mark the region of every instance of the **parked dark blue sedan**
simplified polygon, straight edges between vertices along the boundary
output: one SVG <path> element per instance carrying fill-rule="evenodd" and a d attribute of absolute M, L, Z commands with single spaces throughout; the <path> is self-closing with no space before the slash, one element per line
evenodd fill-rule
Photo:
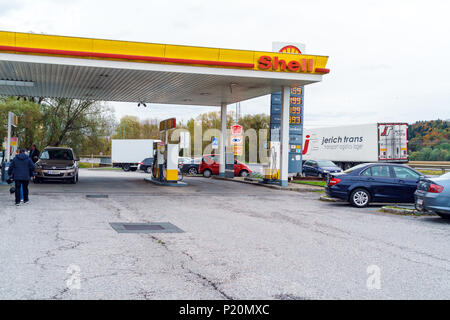
<path fill-rule="evenodd" d="M 381 163 L 371 163 L 358 165 L 342 173 L 330 174 L 327 181 L 326 193 L 329 197 L 342 199 L 349 202 L 356 207 L 366 207 L 372 202 L 405 203 L 415 203 L 414 195 L 419 181 L 423 175 L 419 172 L 405 165 Z"/>
<path fill-rule="evenodd" d="M 323 161 L 309 160 L 304 163 L 303 168 L 303 175 L 306 176 L 316 176 L 320 178 L 324 178 L 325 177 L 330 173 L 335 173 L 342 172 L 342 169 L 335 164 L 331 161 Z"/>

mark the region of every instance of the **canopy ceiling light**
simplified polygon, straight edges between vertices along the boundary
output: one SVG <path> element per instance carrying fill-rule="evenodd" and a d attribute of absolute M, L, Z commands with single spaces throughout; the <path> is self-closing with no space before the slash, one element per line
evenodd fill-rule
<path fill-rule="evenodd" d="M 0 86 L 11 86 L 28 87 L 34 87 L 34 82 L 32 81 L 22 81 L 10 80 L 6 80 L 0 79 Z"/>

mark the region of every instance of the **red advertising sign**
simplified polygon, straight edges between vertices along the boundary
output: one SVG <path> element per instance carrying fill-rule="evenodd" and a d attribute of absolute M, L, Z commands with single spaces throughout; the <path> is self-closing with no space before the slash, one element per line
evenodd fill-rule
<path fill-rule="evenodd" d="M 242 135 L 243 133 L 243 127 L 239 125 L 235 125 L 231 127 L 231 134 L 234 135 L 239 136 L 237 135 Z"/>

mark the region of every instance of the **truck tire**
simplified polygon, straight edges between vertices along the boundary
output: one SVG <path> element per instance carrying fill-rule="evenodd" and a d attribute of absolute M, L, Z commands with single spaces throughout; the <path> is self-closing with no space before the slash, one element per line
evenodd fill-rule
<path fill-rule="evenodd" d="M 126 172 L 129 172 L 130 170 L 130 165 L 128 164 L 123 164 L 122 166 L 122 170 Z"/>

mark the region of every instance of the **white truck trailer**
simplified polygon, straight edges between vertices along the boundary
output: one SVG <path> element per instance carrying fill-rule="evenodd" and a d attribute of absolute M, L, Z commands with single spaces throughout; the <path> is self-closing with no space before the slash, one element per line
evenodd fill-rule
<path fill-rule="evenodd" d="M 356 125 L 335 127 L 311 129 L 305 129 L 304 136 L 304 140 L 303 160 L 330 160 L 343 169 L 347 169 L 360 163 L 379 162 L 396 162 L 403 163 L 408 162 L 408 137 L 407 133 L 408 123 L 377 123 L 375 124 Z"/>
<path fill-rule="evenodd" d="M 119 167 L 126 171 L 136 171 L 138 167 L 140 162 L 147 158 L 154 158 L 153 149 L 153 143 L 157 140 L 145 139 L 113 139 L 111 143 L 111 160 L 114 167 Z"/>

